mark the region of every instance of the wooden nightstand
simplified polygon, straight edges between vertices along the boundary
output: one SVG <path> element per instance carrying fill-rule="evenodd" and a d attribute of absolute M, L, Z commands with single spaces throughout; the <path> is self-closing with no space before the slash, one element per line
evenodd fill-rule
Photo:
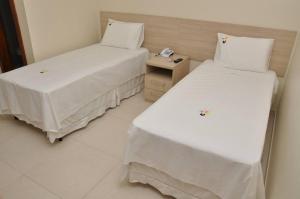
<path fill-rule="evenodd" d="M 155 101 L 159 98 L 165 93 L 173 86 L 185 76 L 189 73 L 189 57 L 175 54 L 171 58 L 167 58 L 159 56 L 154 56 L 154 54 L 151 54 L 150 58 L 147 62 L 145 79 L 145 83 L 144 96 L 147 101 Z M 178 58 L 182 58 L 183 60 L 177 64 L 169 59 L 175 60 Z"/>

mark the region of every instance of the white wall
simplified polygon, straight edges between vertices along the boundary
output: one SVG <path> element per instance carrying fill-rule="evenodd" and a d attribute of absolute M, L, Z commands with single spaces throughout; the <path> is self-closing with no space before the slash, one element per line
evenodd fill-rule
<path fill-rule="evenodd" d="M 224 22 L 228 22 L 252 25 L 259 25 L 269 27 L 274 27 L 291 29 L 295 29 L 295 24 L 299 24 L 298 20 L 300 15 L 298 13 L 300 5 L 299 0 L 247 0 L 249 1 L 241 0 L 228 0 L 224 1 L 216 0 L 153 0 L 146 0 L 99 0 L 100 4 L 99 5 L 101 10 L 105 10 L 129 12 L 160 15 L 165 16 L 172 16 L 197 19 L 204 19 Z"/>
<path fill-rule="evenodd" d="M 26 13 L 26 20 L 28 24 L 29 33 L 31 41 L 34 60 L 37 61 L 74 49 L 79 48 L 94 43 L 98 40 L 99 30 L 99 13 L 98 0 L 24 0 L 14 0 L 17 1 L 23 1 L 24 9 Z"/>
<path fill-rule="evenodd" d="M 271 168 L 268 191 L 271 199 L 300 199 L 300 153 L 299 155 L 300 147 L 300 125 L 299 121 L 300 115 L 300 108 L 299 104 L 300 100 L 300 37 L 298 43 L 298 48 L 296 51 L 297 56 L 295 58 L 289 72 L 284 93 L 282 98 L 277 126 L 276 134 L 274 142 L 274 147 L 271 164 Z"/>
<path fill-rule="evenodd" d="M 30 38 L 32 45 L 32 49 L 35 60 L 40 60 L 66 51 L 93 43 L 98 40 L 99 30 L 99 21 L 98 16 L 100 10 L 105 10 L 130 12 L 179 17 L 198 19 L 203 19 L 252 25 L 290 29 L 295 29 L 297 22 L 299 4 L 299 0 L 253 0 L 249 1 L 227 0 L 226 2 L 217 0 L 178 0 L 125 0 L 47 0 L 15 0 L 17 5 L 18 15 L 20 12 L 20 20 L 28 25 L 28 30 L 21 25 L 24 34 L 28 34 L 27 38 Z"/>

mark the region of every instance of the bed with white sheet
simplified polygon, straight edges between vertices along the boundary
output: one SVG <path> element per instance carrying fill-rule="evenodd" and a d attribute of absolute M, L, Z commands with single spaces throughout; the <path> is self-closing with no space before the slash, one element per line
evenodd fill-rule
<path fill-rule="evenodd" d="M 129 132 L 130 136 L 125 156 L 125 163 L 128 167 L 128 177 L 131 182 L 139 182 L 152 184 L 162 192 L 180 198 L 217 198 L 228 199 L 253 198 L 257 199 L 264 198 L 264 185 L 261 161 L 273 93 L 277 80 L 276 74 L 272 71 L 262 72 L 254 72 L 238 70 L 229 68 L 220 62 L 208 60 L 197 68 L 146 111 L 133 121 L 133 125 Z"/>
<path fill-rule="evenodd" d="M 79 128 L 86 126 L 89 121 L 103 114 L 106 109 L 117 106 L 122 99 L 129 97 L 140 91 L 143 87 L 143 75 L 145 71 L 145 63 L 148 57 L 148 50 L 143 48 L 133 49 L 128 49 L 105 46 L 99 44 L 95 44 L 90 46 L 51 58 L 7 73 L 1 74 L 0 79 L 0 114 L 10 114 L 47 132 L 50 141 L 52 142 Z"/>
<path fill-rule="evenodd" d="M 144 40 L 144 24 L 118 21 L 110 19 L 108 23 L 100 43 L 60 55 L 1 75 L 0 78 L 0 114 L 10 114 L 45 131 L 49 139 L 52 143 L 57 139 L 87 125 L 89 121 L 103 114 L 107 109 L 119 105 L 121 100 L 129 97 L 140 91 L 143 87 L 143 81 L 145 70 L 145 63 L 148 58 L 148 50 L 140 47 Z"/>
<path fill-rule="evenodd" d="M 268 70 L 274 39 L 262 38 L 238 37 L 221 33 L 218 33 L 218 39 L 214 61 L 208 60 L 199 66 L 148 109 L 134 120 L 129 133 L 129 139 L 125 155 L 126 174 L 130 182 L 139 182 L 151 184 L 163 193 L 181 199 L 213 199 L 217 198 L 226 199 L 265 199 L 264 176 L 262 166 L 263 154 L 266 138 L 266 134 L 273 95 L 276 91 L 278 80 L 275 72 Z"/>
<path fill-rule="evenodd" d="M 127 176 L 131 182 L 139 182 L 151 184 L 157 188 L 163 193 L 181 198 L 190 198 L 255 199 L 264 198 L 264 188 L 263 175 L 261 167 L 261 161 L 272 97 L 277 78 L 275 72 L 271 71 L 261 73 L 237 70 L 226 68 L 220 63 L 209 60 L 198 67 L 174 87 L 152 106 L 133 121 L 132 127 L 129 131 L 129 141 L 124 159 L 128 170 Z"/>

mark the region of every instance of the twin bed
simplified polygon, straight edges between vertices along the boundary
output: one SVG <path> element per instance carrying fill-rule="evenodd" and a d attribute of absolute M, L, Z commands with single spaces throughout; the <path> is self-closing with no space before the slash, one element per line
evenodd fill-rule
<path fill-rule="evenodd" d="M 145 63 L 148 58 L 148 49 L 138 47 L 137 42 L 128 42 L 129 45 L 135 44 L 137 46 L 130 49 L 122 46 L 124 48 L 115 47 L 112 38 L 112 42 L 108 41 L 105 43 L 96 44 L 51 58 L 7 73 L 1 74 L 0 81 L 0 114 L 10 114 L 46 132 L 49 139 L 52 143 L 57 139 L 61 138 L 70 133 L 87 125 L 89 121 L 101 115 L 109 108 L 117 107 L 122 99 L 127 98 L 139 92 L 143 88 L 143 84 L 145 69 Z M 143 35 L 143 32 L 138 32 L 137 39 L 140 39 L 139 34 Z M 140 24 L 136 24 L 138 25 L 136 30 L 140 31 Z"/>
<path fill-rule="evenodd" d="M 184 79 L 180 82 L 158 101 L 133 121 L 133 124 L 129 132 L 130 137 L 125 157 L 125 163 L 129 168 L 129 181 L 148 183 L 158 188 L 163 193 L 181 198 L 216 198 L 229 199 L 250 198 L 257 199 L 264 198 L 264 182 L 261 162 L 267 126 L 273 93 L 277 78 L 275 72 L 258 73 L 228 69 L 221 65 L 209 60 L 203 63 Z M 158 171 L 163 172 L 164 176 L 158 175 Z M 181 184 L 175 179 L 180 179 Z"/>
<path fill-rule="evenodd" d="M 126 176 L 130 182 L 138 182 L 154 186 L 164 194 L 184 199 L 265 199 L 263 170 L 261 164 L 265 143 L 266 132 L 273 94 L 276 90 L 277 79 L 276 72 L 267 70 L 272 50 L 273 40 L 264 40 L 261 49 L 265 49 L 267 53 L 259 53 L 250 65 L 262 66 L 257 73 L 246 67 L 239 71 L 239 65 L 245 66 L 240 59 L 235 62 L 230 53 L 241 52 L 228 40 L 237 41 L 241 38 L 234 38 L 228 35 L 220 34 L 215 61 L 208 60 L 199 66 L 148 109 L 134 120 L 129 132 L 129 138 L 124 158 Z M 151 35 L 158 17 L 139 15 L 112 13 L 102 14 L 102 25 L 107 24 L 109 35 L 102 40 L 102 45 L 97 44 L 62 55 L 1 75 L 0 80 L 0 113 L 13 115 L 45 131 L 52 142 L 79 128 L 86 126 L 89 121 L 103 114 L 107 108 L 117 106 L 123 98 L 129 97 L 140 91 L 143 86 L 144 65 L 148 57 L 148 49 L 139 48 L 143 39 L 143 26 L 138 24 L 139 37 L 133 40 L 137 43 L 119 40 L 115 42 L 112 35 L 114 31 L 124 30 L 124 23 L 108 19 L 108 17 L 125 21 L 146 22 L 149 28 L 144 30 Z M 145 37 L 145 46 L 152 51 L 156 49 L 157 39 L 150 40 L 155 37 Z M 274 49 L 278 49 L 281 40 L 287 42 L 286 38 L 279 38 Z M 168 24 L 173 24 L 179 20 L 168 18 Z M 255 40 L 248 40 L 244 43 L 251 46 Z M 216 26 L 206 25 L 214 30 Z M 284 61 L 289 60 L 290 52 Z M 203 36 L 208 34 L 200 30 Z M 133 31 L 131 26 L 127 33 Z M 114 23 L 120 23 L 116 28 Z M 223 64 L 229 60 L 230 64 Z M 246 55 L 240 54 L 240 58 Z"/>
<path fill-rule="evenodd" d="M 50 141 L 54 142 L 56 138 L 61 138 L 77 129 L 84 127 L 91 120 L 103 114 L 106 109 L 119 105 L 121 100 L 131 96 L 140 91 L 143 87 L 144 64 L 148 57 L 148 51 L 143 48 L 132 50 L 110 47 L 96 44 L 91 46 L 71 52 L 7 73 L 1 75 L 0 82 L 0 112 L 3 114 L 10 114 L 45 131 Z"/>

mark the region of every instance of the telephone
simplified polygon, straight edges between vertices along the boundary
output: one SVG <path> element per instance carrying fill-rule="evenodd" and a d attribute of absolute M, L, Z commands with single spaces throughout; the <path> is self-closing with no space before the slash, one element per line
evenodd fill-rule
<path fill-rule="evenodd" d="M 174 51 L 173 50 L 169 48 L 167 48 L 163 49 L 160 53 L 160 56 L 165 57 L 169 57 L 173 55 L 174 53 Z"/>

